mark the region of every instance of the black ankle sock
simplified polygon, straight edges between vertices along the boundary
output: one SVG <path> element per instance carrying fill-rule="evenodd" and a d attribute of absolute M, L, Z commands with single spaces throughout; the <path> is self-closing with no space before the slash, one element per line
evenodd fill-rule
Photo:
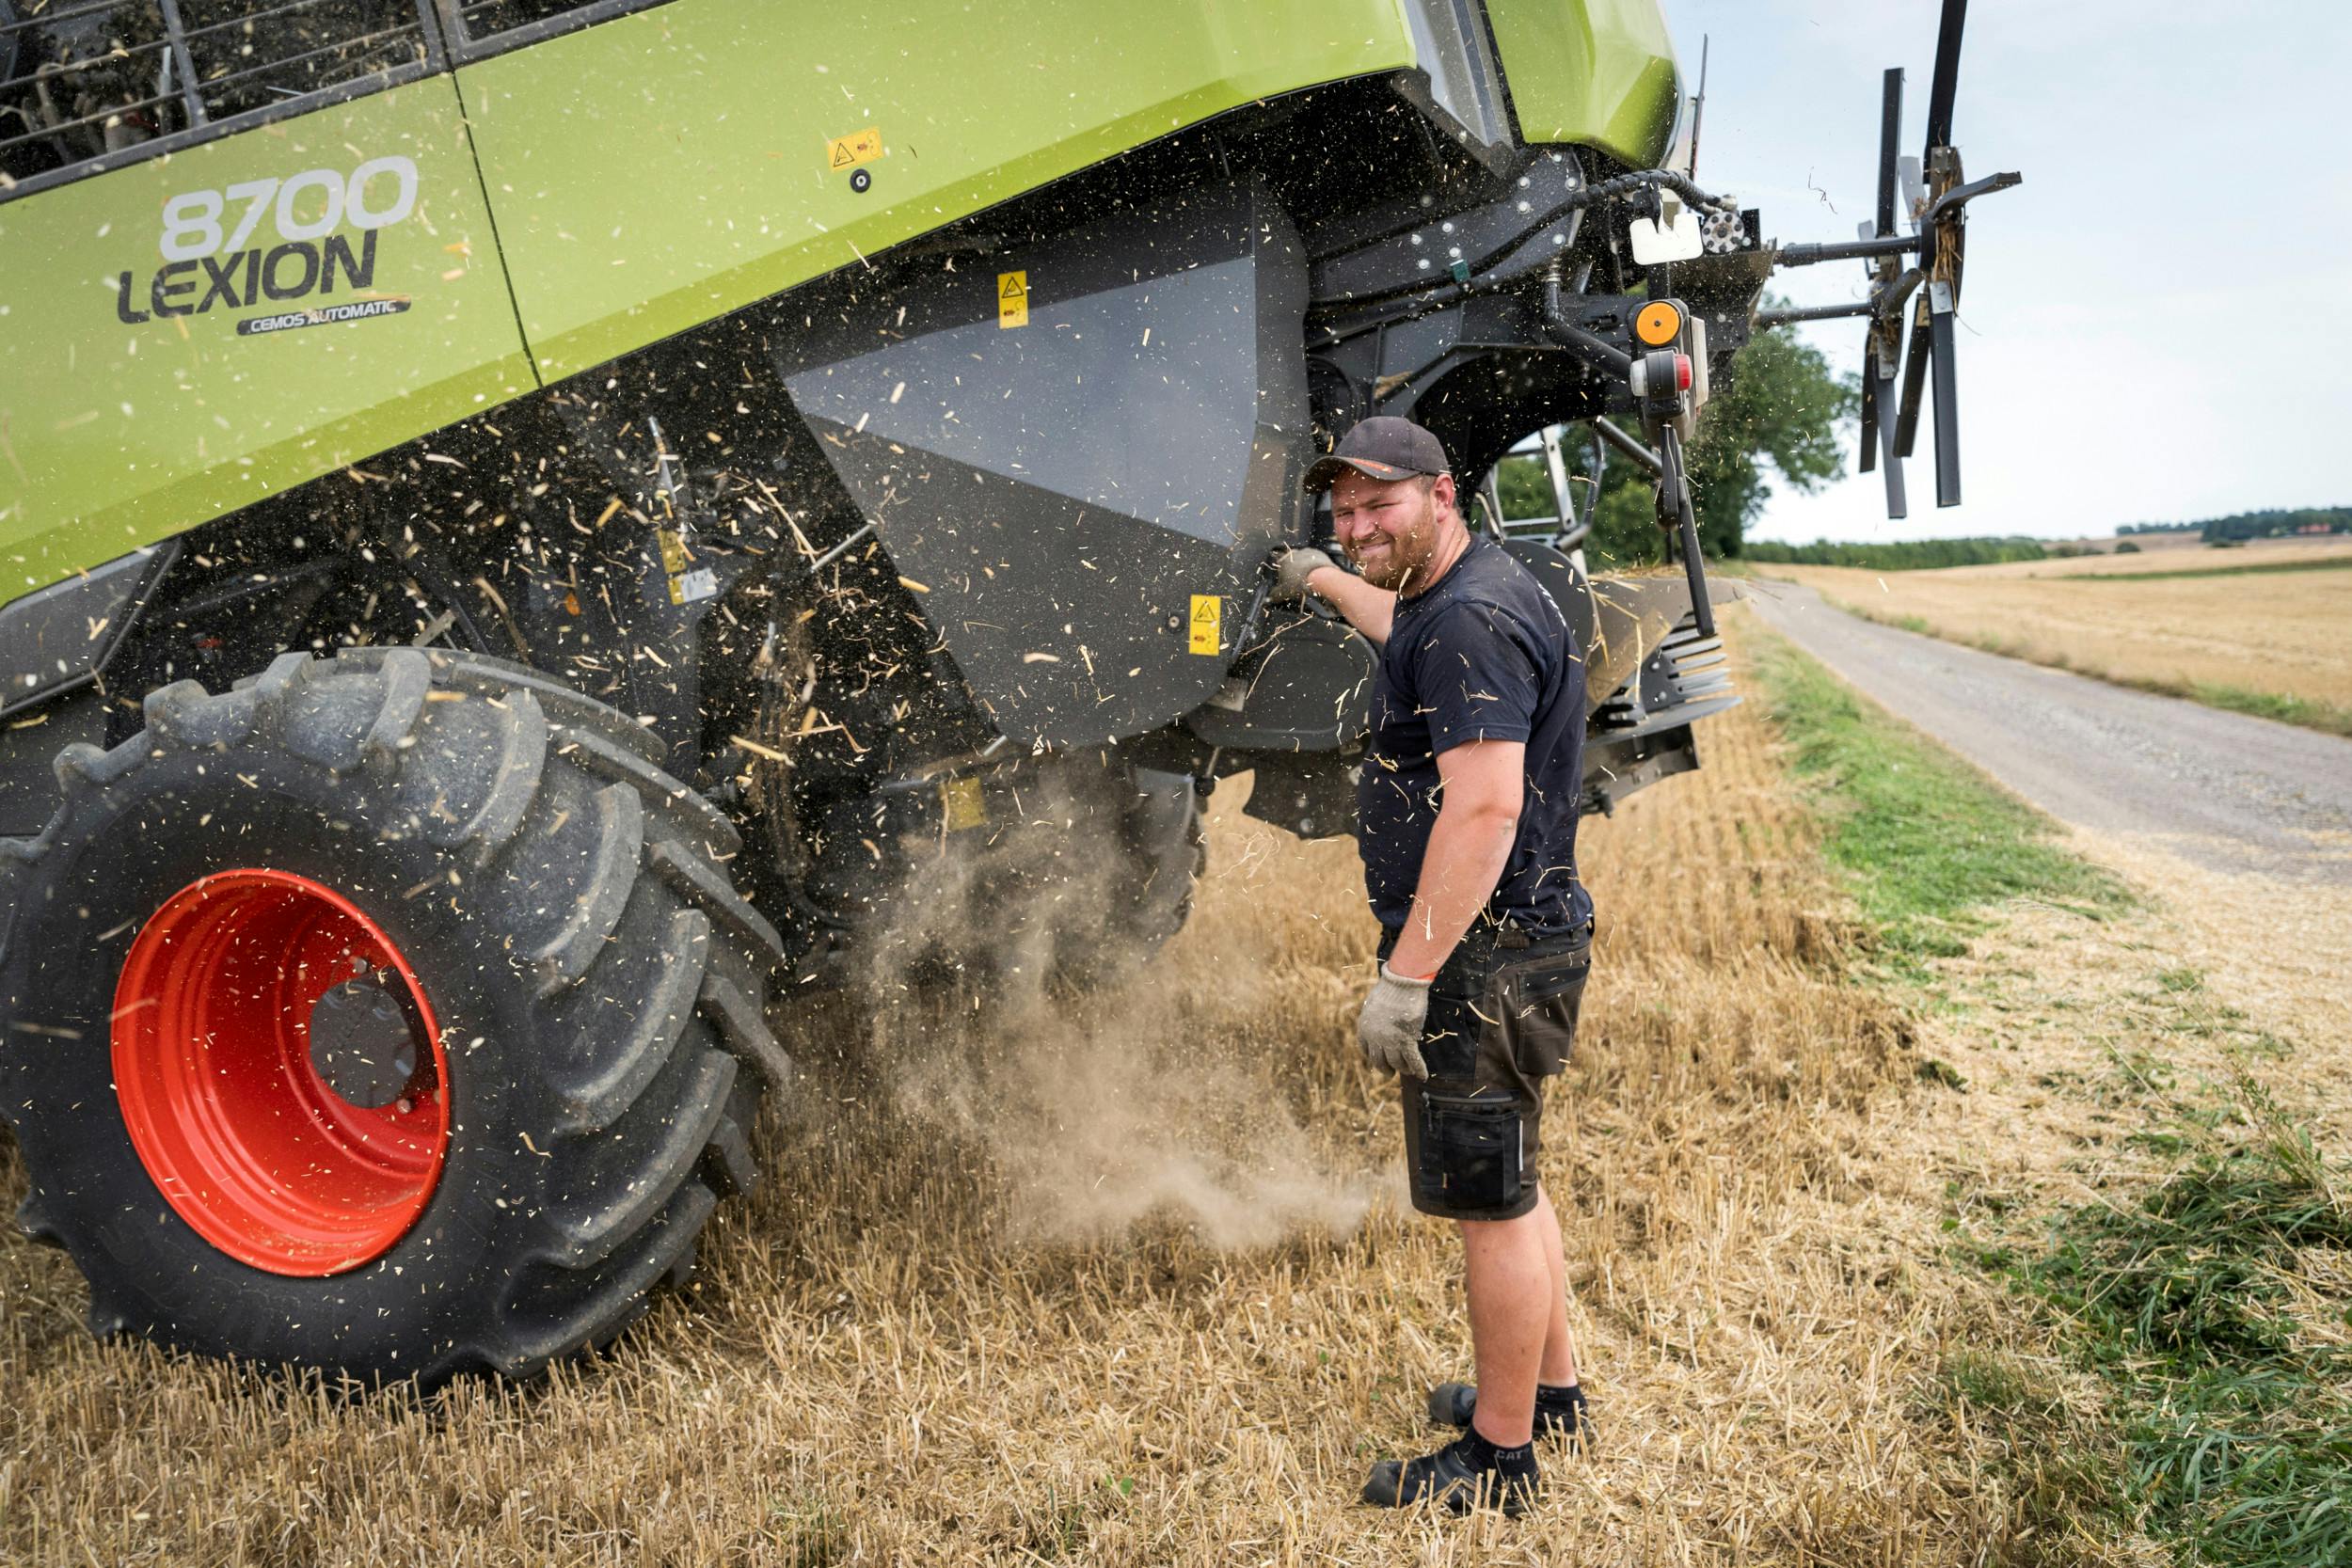
<path fill-rule="evenodd" d="M 1478 1467 L 1515 1481 L 1533 1478 L 1538 1474 L 1533 1441 L 1511 1449 L 1502 1447 L 1489 1441 L 1472 1425 L 1463 1438 L 1472 1461 Z"/>
<path fill-rule="evenodd" d="M 1572 1382 L 1565 1385 L 1538 1384 L 1536 1394 L 1538 1403 L 1564 1404 L 1578 1402 L 1582 1397 L 1580 1383 Z"/>

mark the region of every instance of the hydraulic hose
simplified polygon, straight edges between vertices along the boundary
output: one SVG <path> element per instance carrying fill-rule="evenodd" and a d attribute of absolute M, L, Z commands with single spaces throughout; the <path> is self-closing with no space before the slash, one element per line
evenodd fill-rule
<path fill-rule="evenodd" d="M 1588 363 L 1603 368 L 1621 380 L 1631 376 L 1631 356 L 1568 320 L 1561 269 L 1555 265 L 1546 271 L 1541 300 L 1542 319 L 1547 332 L 1563 342 L 1574 347 Z"/>
<path fill-rule="evenodd" d="M 1310 341 L 1310 350 L 1331 347 L 1395 322 L 1490 292 L 1513 279 L 1495 277 L 1528 242 L 1521 240 L 1496 256 L 1482 274 L 1466 281 L 1439 283 L 1406 293 L 1395 308 Z M 1699 209 L 1722 206 L 1721 198 L 1710 196 L 1685 176 L 1669 169 L 1639 170 L 1584 185 L 1549 208 L 1524 230 L 1534 236 L 1572 213 L 1645 189 L 1668 188 Z M 1374 304 L 1392 294 L 1348 302 L 1356 307 Z"/>

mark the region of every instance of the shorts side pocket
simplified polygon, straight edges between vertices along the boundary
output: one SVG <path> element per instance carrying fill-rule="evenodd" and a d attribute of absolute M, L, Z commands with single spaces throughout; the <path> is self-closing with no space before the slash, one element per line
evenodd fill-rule
<path fill-rule="evenodd" d="M 1570 950 L 1524 958 L 1498 969 L 1489 1000 L 1497 1015 L 1498 1053 L 1520 1079 L 1532 1083 L 1563 1070 L 1571 1055 L 1582 995 L 1590 971 L 1590 947 L 1582 946 Z"/>
<path fill-rule="evenodd" d="M 1423 1092 L 1421 1102 L 1420 1156 L 1414 1177 L 1419 1201 L 1445 1210 L 1469 1212 L 1506 1209 L 1519 1201 L 1523 1191 L 1521 1112 L 1515 1100 L 1483 1099 Z"/>

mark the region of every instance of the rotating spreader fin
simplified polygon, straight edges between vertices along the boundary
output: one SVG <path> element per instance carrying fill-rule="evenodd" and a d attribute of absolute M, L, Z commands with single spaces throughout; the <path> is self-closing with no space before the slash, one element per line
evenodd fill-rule
<path fill-rule="evenodd" d="M 1927 144 L 1930 150 L 1951 144 L 1951 124 L 1966 0 L 1946 0 L 1941 15 L 1928 113 Z"/>
<path fill-rule="evenodd" d="M 1876 426 L 1880 448 L 1878 455 L 1885 476 L 1887 516 L 1893 520 L 1907 517 L 1907 501 L 1900 456 L 1897 449 L 1895 422 L 1883 417 L 1895 404 L 1896 384 L 1891 363 L 1880 361 L 1875 363 L 1875 398 L 1882 413 Z"/>
<path fill-rule="evenodd" d="M 1936 418 L 1935 422 L 1938 507 L 1954 506 L 1961 501 L 1959 442 L 1955 365 L 1953 290 L 1940 280 L 1930 286 L 1930 323 Z"/>
<path fill-rule="evenodd" d="M 1868 296 L 1854 306 L 1760 312 L 1761 326 L 1850 315 L 1867 320 L 1859 470 L 1883 469 L 1890 519 L 1907 515 L 1900 462 L 1914 451 L 1922 405 L 1932 389 L 1937 505 L 1947 508 L 1962 501 L 1954 327 L 1963 269 L 1965 207 L 1974 198 L 2018 184 L 2023 176 L 2005 171 L 1973 182 L 1964 182 L 1961 158 L 1950 138 L 1966 0 L 1944 0 L 1930 90 L 1924 150 L 1916 161 L 1898 154 L 1904 72 L 1891 68 L 1883 78 L 1875 223 L 1854 243 L 1782 246 L 1776 261 L 1781 267 L 1861 259 L 1868 269 Z M 1913 232 L 1898 232 L 1898 213 L 1909 218 Z"/>
<path fill-rule="evenodd" d="M 1876 193 L 1875 234 L 1882 237 L 1896 234 L 1898 168 L 1899 156 L 1900 115 L 1905 75 L 1902 68 L 1890 68 L 1883 73 L 1880 157 Z"/>
<path fill-rule="evenodd" d="M 1909 449 L 1897 441 L 1896 375 L 1902 357 L 1899 330 L 1887 310 L 1873 317 L 1866 351 L 1865 395 L 1871 406 L 1864 436 L 1861 467 L 1867 470 L 1874 456 L 1883 468 L 1887 516 L 1893 520 L 1907 517 L 1907 499 L 1901 463 Z M 1890 68 L 1883 75 L 1881 142 L 1877 182 L 1874 238 L 1895 238 L 1901 110 L 1905 77 L 1902 68 Z M 1873 298 L 1881 298 L 1893 282 L 1900 259 L 1890 253 L 1873 260 Z M 1870 451 L 1874 436 L 1879 451 Z"/>
<path fill-rule="evenodd" d="M 1897 413 L 1897 451 L 1906 458 L 1914 453 L 1923 382 L 1926 376 L 1931 348 L 1927 301 L 1923 297 L 1913 305 L 1910 344 L 1904 362 L 1901 398 Z"/>
<path fill-rule="evenodd" d="M 1878 394 L 1878 360 L 1876 345 L 1873 341 L 1866 349 L 1860 387 L 1860 432 L 1857 468 L 1861 473 L 1872 472 L 1877 467 L 1879 412 Z"/>

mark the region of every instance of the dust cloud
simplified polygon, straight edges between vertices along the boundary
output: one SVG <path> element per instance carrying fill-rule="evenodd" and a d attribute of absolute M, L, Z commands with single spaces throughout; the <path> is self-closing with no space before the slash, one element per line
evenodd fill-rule
<path fill-rule="evenodd" d="M 1326 1045 L 1297 1038 L 1263 1003 L 1273 979 L 1244 952 L 1204 958 L 1193 942 L 1154 950 L 1134 933 L 1133 886 L 1143 873 L 1120 845 L 1116 830 L 1063 790 L 1043 789 L 1027 801 L 1022 820 L 946 840 L 918 863 L 865 981 L 873 1006 L 866 1064 L 911 1132 L 959 1143 L 995 1174 L 997 1219 L 1011 1241 L 1085 1243 L 1171 1223 L 1216 1251 L 1264 1247 L 1300 1234 L 1348 1235 L 1386 1188 L 1374 1175 L 1318 1148 L 1285 1092 L 1298 1053 Z"/>

